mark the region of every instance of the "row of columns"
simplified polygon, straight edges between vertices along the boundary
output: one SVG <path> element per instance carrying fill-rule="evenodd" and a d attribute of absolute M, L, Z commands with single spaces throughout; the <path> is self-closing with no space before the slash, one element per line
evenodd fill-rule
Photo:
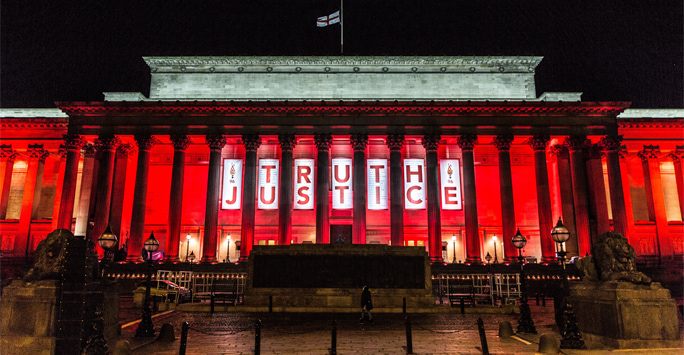
<path fill-rule="evenodd" d="M 99 153 L 98 159 L 85 159 L 82 186 L 86 186 L 88 176 L 97 201 L 94 215 L 95 223 L 89 237 L 95 241 L 109 223 L 121 223 L 120 208 L 112 197 L 114 177 L 125 177 L 125 158 L 119 166 L 115 151 L 127 157 L 134 149 L 121 143 L 115 135 L 103 133 L 96 142 Z M 573 214 L 563 209 L 564 220 L 574 228 L 581 248 L 592 245 L 588 213 L 590 191 L 596 199 L 604 191 L 602 172 L 591 160 L 581 156 L 587 141 L 585 136 L 569 136 L 562 147 L 568 147 L 569 166 L 558 163 L 560 179 L 571 178 Z M 473 150 L 477 142 L 477 135 L 465 134 L 458 137 L 457 144 L 462 151 L 467 262 L 481 262 Z M 441 260 L 441 227 L 439 197 L 439 169 L 437 151 L 441 138 L 438 134 L 426 134 L 422 140 L 426 155 L 428 233 L 429 253 L 434 262 Z M 534 152 L 534 159 L 542 257 L 546 262 L 555 259 L 554 243 L 543 234 L 553 226 L 546 159 L 549 135 L 534 135 L 527 141 Z M 215 262 L 221 158 L 221 151 L 227 142 L 223 134 L 213 134 L 206 137 L 210 152 L 204 242 L 202 262 Z M 620 166 L 621 137 L 615 135 L 602 138 L 599 145 L 606 155 L 614 229 L 624 235 L 628 234 L 630 220 L 627 215 L 623 181 L 625 172 Z M 246 150 L 242 216 L 242 258 L 249 255 L 254 241 L 257 153 L 261 140 L 259 136 L 246 134 L 241 137 Z M 150 152 L 157 140 L 149 135 L 136 135 L 135 140 L 139 151 L 130 232 L 130 243 L 134 249 L 142 245 Z M 60 199 L 57 227 L 71 229 L 80 150 L 85 149 L 85 155 L 93 155 L 93 150 L 80 136 L 71 134 L 64 137 L 66 153 L 63 186 Z M 316 223 L 316 243 L 329 243 L 329 166 L 332 136 L 328 134 L 315 134 L 319 162 L 317 170 Z M 168 223 L 169 246 L 179 245 L 182 195 L 185 164 L 185 152 L 192 140 L 186 135 L 175 134 L 171 136 L 174 153 Z M 390 151 L 391 239 L 393 245 L 403 245 L 403 193 L 401 176 L 401 149 L 405 140 L 401 134 L 387 136 L 387 144 Z M 511 240 L 516 228 L 509 150 L 513 135 L 497 135 L 493 142 L 498 151 L 502 215 L 503 240 Z M 639 155 L 644 162 L 649 211 L 655 220 L 661 240 L 667 233 L 667 221 L 663 213 L 654 213 L 664 209 L 662 186 L 657 158 L 659 154 L 657 147 L 646 147 Z M 28 172 L 21 213 L 20 233 L 27 236 L 31 218 L 27 216 L 36 205 L 35 186 L 40 186 L 41 168 L 47 155 L 42 147 L 30 146 Z M 353 134 L 350 139 L 354 152 L 354 190 L 365 191 L 365 149 L 369 140 L 366 134 Z M 278 239 L 280 244 L 288 244 L 291 239 L 292 189 L 282 188 L 280 192 Z M 281 186 L 292 186 L 292 151 L 297 141 L 293 134 L 281 134 L 279 138 L 282 154 Z M 354 243 L 365 243 L 365 193 L 354 194 Z M 14 153 L 3 148 L 3 173 L 0 200 L 0 218 L 6 212 Z M 681 154 L 679 149 L 670 155 L 675 163 L 679 201 L 682 207 L 684 185 L 682 181 Z M 88 209 L 80 206 L 93 199 L 82 192 L 79 205 L 76 232 L 82 231 L 78 221 L 87 219 Z M 607 205 L 594 203 L 605 216 L 599 219 L 599 233 L 608 230 Z M 568 195 L 561 180 L 561 204 L 569 207 Z M 504 243 L 505 255 L 512 256 L 517 254 L 510 243 Z M 176 248 L 169 248 L 167 259 L 180 260 Z M 559 158 L 565 153 L 564 148 L 553 147 Z M 585 169 L 591 170 L 588 188 Z M 136 260 L 140 257 L 134 253 L 129 260 Z M 571 174 L 562 174 L 569 169 Z M 581 253 L 590 251 L 582 248 Z"/>

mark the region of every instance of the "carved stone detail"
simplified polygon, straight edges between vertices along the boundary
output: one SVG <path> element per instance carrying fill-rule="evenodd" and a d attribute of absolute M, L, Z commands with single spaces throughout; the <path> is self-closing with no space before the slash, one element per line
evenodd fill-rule
<path fill-rule="evenodd" d="M 658 145 L 643 145 L 643 150 L 637 153 L 637 156 L 643 160 L 641 161 L 647 161 L 650 159 L 657 159 L 660 155 L 661 153 Z"/>
<path fill-rule="evenodd" d="M 366 147 L 368 142 L 368 136 L 365 134 L 352 134 L 350 138 L 350 141 L 354 151 L 360 151 L 365 150 Z"/>
<path fill-rule="evenodd" d="M 39 161 L 44 162 L 47 157 L 49 156 L 49 152 L 47 150 L 43 149 L 44 145 L 40 144 L 30 144 L 28 145 L 27 154 L 28 154 L 30 158 L 38 158 Z"/>
<path fill-rule="evenodd" d="M 436 151 L 438 148 L 441 140 L 441 136 L 438 134 L 427 134 L 423 136 L 422 143 L 423 147 L 428 151 Z"/>
<path fill-rule="evenodd" d="M 95 145 L 91 143 L 87 143 L 82 149 L 83 156 L 86 158 L 91 158 L 95 157 L 97 150 Z"/>
<path fill-rule="evenodd" d="M 135 137 L 134 138 L 137 144 L 139 149 L 142 150 L 148 151 L 152 149 L 159 141 L 156 137 L 150 135 L 142 134 L 140 135 L 135 135 Z"/>
<path fill-rule="evenodd" d="M 332 142 L 332 135 L 323 133 L 318 133 L 320 134 L 315 134 L 315 138 L 314 136 L 316 146 L 319 151 L 325 151 L 329 150 Z"/>
<path fill-rule="evenodd" d="M 566 145 L 562 144 L 554 144 L 554 145 L 550 147 L 550 152 L 558 159 L 569 159 L 569 153 L 568 148 Z"/>
<path fill-rule="evenodd" d="M 496 147 L 498 151 L 509 151 L 511 145 L 514 138 L 514 136 L 510 134 L 504 134 L 502 135 L 498 135 L 494 137 L 493 142 Z"/>
<path fill-rule="evenodd" d="M 206 135 L 206 144 L 209 146 L 210 150 L 221 150 L 226 145 L 227 141 L 225 136 L 221 134 L 210 134 Z"/>
<path fill-rule="evenodd" d="M 278 136 L 278 140 L 282 151 L 292 151 L 295 147 L 297 142 L 296 141 L 296 136 L 293 134 L 281 134 Z"/>
<path fill-rule="evenodd" d="M 571 135 L 573 136 L 566 137 L 564 141 L 564 142 L 568 147 L 570 151 L 581 151 L 587 139 L 586 136 L 582 135 Z"/>
<path fill-rule="evenodd" d="M 405 138 L 404 135 L 397 135 L 393 134 L 387 136 L 386 143 L 390 151 L 399 151 L 402 149 L 404 142 Z"/>
<path fill-rule="evenodd" d="M 457 144 L 461 150 L 467 151 L 471 151 L 473 150 L 475 145 L 478 144 L 478 140 L 477 135 L 473 134 L 464 134 L 459 136 L 457 140 Z"/>
<path fill-rule="evenodd" d="M 63 135 L 64 143 L 66 149 L 69 150 L 80 150 L 86 143 L 82 136 L 75 134 L 65 134 L 67 135 Z"/>
<path fill-rule="evenodd" d="M 174 150 L 185 151 L 189 146 L 192 142 L 192 140 L 186 135 L 172 135 L 171 134 L 170 139 L 174 148 Z"/>
<path fill-rule="evenodd" d="M 128 157 L 136 151 L 136 149 L 132 144 L 128 143 L 123 143 L 118 146 L 116 150 L 117 154 L 121 157 L 126 158 Z"/>
<path fill-rule="evenodd" d="M 260 147 L 261 143 L 261 139 L 259 135 L 251 134 L 245 134 L 243 135 L 242 136 L 242 141 L 244 146 L 247 151 L 252 151 L 256 152 L 259 147 Z"/>
<path fill-rule="evenodd" d="M 121 141 L 117 136 L 111 135 L 109 136 L 101 136 L 96 139 L 95 143 L 97 147 L 97 149 L 101 151 L 104 150 L 114 150 L 120 143 L 121 145 Z"/>
<path fill-rule="evenodd" d="M 550 140 L 549 136 L 544 134 L 541 134 L 537 135 L 533 135 L 528 141 L 528 143 L 533 150 L 536 151 L 543 151 L 546 149 L 547 145 Z"/>
<path fill-rule="evenodd" d="M 602 137 L 599 143 L 603 148 L 606 151 L 617 151 L 621 148 L 621 144 L 623 139 L 623 135 L 610 135 Z"/>
<path fill-rule="evenodd" d="M 11 145 L 1 145 L 0 148 L 0 159 L 4 160 L 9 163 L 13 163 L 18 154 L 13 150 Z"/>

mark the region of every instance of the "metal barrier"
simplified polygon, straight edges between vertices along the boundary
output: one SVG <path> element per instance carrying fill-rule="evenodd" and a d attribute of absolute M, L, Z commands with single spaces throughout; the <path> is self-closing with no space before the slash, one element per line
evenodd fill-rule
<path fill-rule="evenodd" d="M 434 277 L 437 289 L 437 294 L 440 298 L 447 297 L 453 306 L 461 301 L 467 300 L 473 303 L 486 301 L 494 305 L 499 298 L 505 303 L 520 297 L 521 292 L 520 283 L 520 274 L 516 273 L 512 274 L 439 274 Z"/>

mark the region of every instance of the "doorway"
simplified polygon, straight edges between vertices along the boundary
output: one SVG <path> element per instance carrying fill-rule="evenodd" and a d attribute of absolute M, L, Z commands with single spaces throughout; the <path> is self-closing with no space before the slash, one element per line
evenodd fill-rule
<path fill-rule="evenodd" d="M 330 225 L 330 243 L 335 245 L 339 236 L 345 244 L 352 244 L 352 225 Z"/>

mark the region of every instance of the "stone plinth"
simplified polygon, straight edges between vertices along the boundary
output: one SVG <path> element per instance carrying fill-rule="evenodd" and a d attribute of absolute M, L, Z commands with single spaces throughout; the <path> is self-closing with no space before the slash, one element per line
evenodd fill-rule
<path fill-rule="evenodd" d="M 679 347 L 679 331 L 676 306 L 675 300 L 670 297 L 670 292 L 658 283 L 653 283 L 649 286 L 631 284 L 633 283 L 612 281 L 613 282 L 587 282 L 573 283 L 570 287 L 571 296 L 570 300 L 572 304 L 582 336 L 589 345 L 599 343 L 616 348 L 646 348 Z"/>
<path fill-rule="evenodd" d="M 45 280 L 32 283 L 26 283 L 17 279 L 3 290 L 1 309 L 1 321 L 0 354 L 54 354 L 56 346 L 56 326 L 59 307 L 59 282 L 55 280 Z"/>
<path fill-rule="evenodd" d="M 287 308 L 318 309 L 355 311 L 360 309 L 362 287 L 366 285 L 370 288 L 375 309 L 388 308 L 401 309 L 403 306 L 403 298 L 406 297 L 407 309 L 434 306 L 434 298 L 431 294 L 431 278 L 429 258 L 423 247 L 402 247 L 382 245 L 317 244 L 303 245 L 255 247 L 250 255 L 248 277 L 244 297 L 244 305 L 248 307 L 271 307 L 275 310 Z"/>

